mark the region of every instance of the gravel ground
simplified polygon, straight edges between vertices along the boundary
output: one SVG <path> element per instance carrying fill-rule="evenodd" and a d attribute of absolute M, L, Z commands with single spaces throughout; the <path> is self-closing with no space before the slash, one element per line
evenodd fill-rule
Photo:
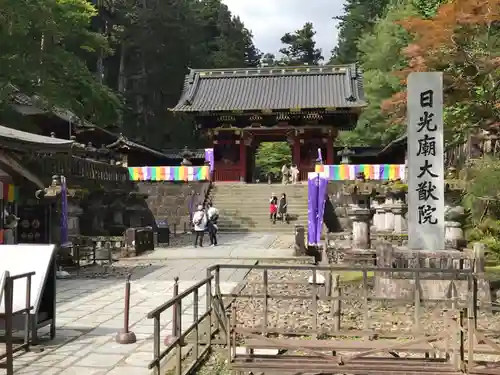
<path fill-rule="evenodd" d="M 110 265 L 108 264 L 90 264 L 81 266 L 79 270 L 75 268 L 62 268 L 70 274 L 68 278 L 75 279 L 104 279 L 115 278 L 122 279 L 131 273 L 132 279 L 134 279 L 142 277 L 150 273 L 167 264 L 167 261 L 156 261 L 152 260 L 144 261 L 134 261 L 127 260 L 123 261 L 117 261 Z"/>
<path fill-rule="evenodd" d="M 288 299 L 268 299 L 268 322 L 269 328 L 285 328 L 289 331 L 297 331 L 312 330 L 313 325 L 312 300 Z M 393 303 L 369 302 L 369 329 L 386 332 L 403 333 L 408 335 L 407 340 L 411 339 L 411 332 L 414 327 L 414 306 L 400 303 Z M 288 296 L 294 295 L 303 296 L 311 296 L 313 288 L 306 282 L 313 272 L 308 271 L 268 270 L 268 291 L 269 295 Z M 262 324 L 263 306 L 263 300 L 256 299 L 241 299 L 236 301 L 238 325 L 249 328 L 258 326 Z M 435 303 L 428 303 L 421 309 L 422 313 L 420 320 L 421 331 L 430 334 L 436 334 L 447 330 L 444 308 Z M 364 310 L 362 301 L 342 301 L 341 318 L 341 330 L 364 330 L 363 310 Z M 318 327 L 324 331 L 333 331 L 333 311 L 331 302 L 325 301 L 318 301 Z M 241 293 L 246 294 L 263 293 L 262 279 L 262 270 L 252 270 L 247 277 L 247 284 Z M 500 331 L 500 314 L 493 314 L 481 311 L 478 318 L 478 328 Z M 362 296 L 362 282 L 355 282 L 343 283 L 341 274 L 341 291 L 343 296 Z M 373 294 L 373 281 L 369 280 L 370 289 L 369 296 Z M 500 352 L 498 356 L 488 357 L 488 360 L 500 360 Z M 500 343 L 500 337 L 496 337 L 495 341 Z M 294 339 L 303 339 L 308 337 L 297 337 Z"/>

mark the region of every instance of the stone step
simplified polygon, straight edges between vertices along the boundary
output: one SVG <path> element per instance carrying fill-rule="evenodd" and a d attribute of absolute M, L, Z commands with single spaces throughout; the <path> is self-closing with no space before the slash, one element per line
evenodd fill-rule
<path fill-rule="evenodd" d="M 254 228 L 234 226 L 232 227 L 225 227 L 219 228 L 219 232 L 226 233 L 250 232 L 274 233 L 278 233 L 294 235 L 295 231 L 295 227 L 293 225 L 289 225 L 285 226 L 278 223 L 274 225 L 270 225 L 267 227 L 260 227 Z"/>
<path fill-rule="evenodd" d="M 220 211 L 228 210 L 228 212 L 232 212 L 236 210 L 246 212 L 255 212 L 265 210 L 269 212 L 270 205 L 267 203 L 262 204 L 262 203 L 243 201 L 237 202 L 233 202 L 229 204 L 223 203 L 216 201 L 212 201 L 213 205 Z M 288 211 L 308 211 L 308 205 L 297 205 L 299 204 L 291 205 L 291 203 L 288 207 Z"/>
<path fill-rule="evenodd" d="M 268 217 L 253 221 L 255 220 L 250 221 L 244 220 L 240 221 L 236 220 L 230 220 L 218 222 L 218 227 L 235 226 L 259 227 L 265 227 L 272 223 Z M 301 220 L 293 220 L 289 221 L 290 225 L 302 225 L 307 224 L 307 219 L 303 219 Z M 276 221 L 280 221 L 279 219 Z"/>
<path fill-rule="evenodd" d="M 251 212 L 240 207 L 236 207 L 232 208 L 219 208 L 220 218 L 229 217 L 259 217 L 263 215 L 269 215 L 270 213 L 268 206 L 266 209 L 260 210 L 255 209 Z M 303 215 L 307 216 L 309 210 L 305 209 L 297 209 L 289 208 L 286 212 L 290 215 Z"/>

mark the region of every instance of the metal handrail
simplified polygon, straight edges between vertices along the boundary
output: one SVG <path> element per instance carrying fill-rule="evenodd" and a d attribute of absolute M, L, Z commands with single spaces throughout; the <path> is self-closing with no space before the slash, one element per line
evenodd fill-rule
<path fill-rule="evenodd" d="M 14 375 L 13 359 L 13 355 L 17 352 L 22 350 L 29 351 L 29 344 L 30 324 L 31 316 L 30 311 L 34 308 L 31 304 L 31 294 L 32 278 L 35 274 L 35 272 L 30 272 L 17 275 L 11 277 L 9 272 L 5 270 L 2 285 L 2 289 L 0 292 L 0 297 L 3 291 L 4 299 L 4 313 L 0 313 L 0 318 L 5 319 L 5 339 L 6 349 L 5 353 L 0 354 L 0 360 L 6 359 L 6 363 L 0 363 L 0 368 L 6 369 L 7 375 Z M 22 278 L 27 278 L 26 287 L 26 299 L 25 308 L 19 310 L 13 311 L 14 281 Z M 13 316 L 25 314 L 23 343 L 14 348 L 13 343 L 12 331 L 13 329 Z"/>

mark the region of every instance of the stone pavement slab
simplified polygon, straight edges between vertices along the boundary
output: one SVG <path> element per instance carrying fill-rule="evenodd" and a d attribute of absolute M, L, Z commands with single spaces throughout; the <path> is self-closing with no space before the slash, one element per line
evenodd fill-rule
<path fill-rule="evenodd" d="M 42 344 L 46 349 L 40 353 L 31 352 L 21 354 L 15 361 L 15 374 L 46 375 L 150 375 L 147 365 L 152 359 L 152 349 L 153 321 L 146 318 L 146 314 L 154 308 L 172 298 L 174 278 L 179 276 L 179 288 L 181 292 L 206 277 L 206 268 L 215 264 L 255 264 L 252 260 L 220 259 L 211 260 L 203 259 L 191 260 L 170 260 L 150 273 L 133 280 L 131 284 L 131 296 L 130 329 L 137 335 L 137 343 L 129 345 L 120 345 L 115 343 L 114 338 L 117 332 L 123 328 L 124 281 L 117 279 L 70 279 L 57 281 L 57 335 L 54 341 Z M 221 288 L 223 292 L 229 292 L 237 286 L 246 275 L 246 270 L 221 270 Z M 183 300 L 182 326 L 184 330 L 193 323 L 193 297 Z M 172 327 L 172 312 L 170 308 L 161 317 L 162 335 L 170 334 Z M 199 314 L 205 313 L 205 289 L 201 288 L 198 296 Z"/>
<path fill-rule="evenodd" d="M 289 258 L 294 256 L 294 249 L 270 249 L 271 245 L 279 238 L 276 234 L 256 233 L 247 233 L 237 234 L 231 233 L 229 234 L 221 234 L 219 240 L 219 245 L 215 247 L 205 246 L 201 248 L 194 248 L 193 246 L 173 247 L 158 248 L 154 251 L 144 256 L 133 258 L 142 260 L 165 259 L 243 259 Z"/>

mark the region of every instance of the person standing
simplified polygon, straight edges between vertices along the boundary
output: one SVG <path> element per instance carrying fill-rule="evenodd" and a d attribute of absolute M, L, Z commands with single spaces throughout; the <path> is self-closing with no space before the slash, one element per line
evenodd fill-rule
<path fill-rule="evenodd" d="M 213 205 L 210 201 L 208 204 L 207 217 L 208 215 L 208 231 L 211 245 L 213 246 L 217 246 L 217 223 L 219 216 L 219 212 L 217 208 L 213 207 Z"/>
<path fill-rule="evenodd" d="M 194 226 L 195 236 L 194 247 L 196 248 L 198 245 L 203 248 L 203 241 L 204 233 L 207 227 L 208 218 L 206 213 L 203 208 L 203 205 L 199 205 L 196 212 L 193 216 L 193 220 L 192 221 Z"/>
<path fill-rule="evenodd" d="M 289 169 L 287 164 L 284 164 L 282 167 L 281 171 L 282 175 L 282 184 L 288 184 L 290 176 L 290 169 Z"/>
<path fill-rule="evenodd" d="M 278 206 L 278 213 L 280 216 L 282 222 L 285 222 L 285 220 L 288 224 L 287 209 L 287 198 L 285 193 L 283 193 L 280 198 Z"/>
<path fill-rule="evenodd" d="M 297 165 L 293 164 L 291 168 L 291 172 L 292 184 L 297 184 L 298 182 L 299 173 L 299 169 L 298 169 Z"/>
<path fill-rule="evenodd" d="M 274 225 L 276 223 L 277 211 L 278 200 L 275 194 L 276 193 L 272 193 L 270 200 L 270 219 Z"/>

